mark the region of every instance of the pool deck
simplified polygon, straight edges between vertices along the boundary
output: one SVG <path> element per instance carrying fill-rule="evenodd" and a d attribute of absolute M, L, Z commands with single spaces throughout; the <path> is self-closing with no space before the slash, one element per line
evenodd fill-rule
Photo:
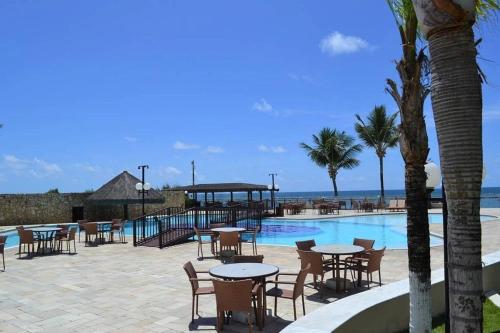
<path fill-rule="evenodd" d="M 103 332 L 183 332 L 192 331 L 215 332 L 215 298 L 211 296 L 200 296 L 200 313 L 202 317 L 190 325 L 191 301 L 191 289 L 181 265 L 191 260 L 197 270 L 206 270 L 221 263 L 211 257 L 199 262 L 196 258 L 197 243 L 187 243 L 161 250 L 143 247 L 135 248 L 130 244 L 108 244 L 96 247 L 86 247 L 77 242 L 78 255 L 56 255 L 24 260 L 17 259 L 16 249 L 6 249 L 6 272 L 0 272 L 0 332 L 80 332 L 84 331 Z M 259 253 L 265 256 L 264 262 L 279 266 L 281 272 L 297 272 L 300 265 L 294 248 L 283 246 L 259 246 Z M 407 278 L 407 250 L 388 250 L 382 261 L 382 278 L 384 284 Z M 292 302 L 288 300 L 278 300 L 278 317 L 269 317 L 263 332 L 277 332 L 293 320 Z M 309 312 L 349 294 L 336 295 L 332 290 L 323 288 L 320 294 L 309 285 L 305 288 L 306 300 L 306 311 Z M 483 223 L 483 254 L 500 250 L 500 219 Z M 431 248 L 431 264 L 433 270 L 442 267 L 443 262 L 442 245 Z M 246 325 L 232 321 L 225 327 L 224 332 L 247 332 Z M 500 215 L 500 209 L 485 210 L 481 214 Z M 436 233 L 440 232 L 441 225 L 431 225 L 431 230 Z M 248 255 L 251 251 L 250 246 L 244 246 L 243 252 Z M 269 298 L 268 309 L 272 308 L 272 302 Z M 310 218 L 318 218 L 316 214 L 310 214 Z M 299 300 L 298 305 L 299 318 L 301 313 Z M 353 292 L 361 292 L 366 289 L 358 289 Z M 307 282 L 313 282 L 309 276 Z M 205 251 L 210 252 L 207 245 Z"/>

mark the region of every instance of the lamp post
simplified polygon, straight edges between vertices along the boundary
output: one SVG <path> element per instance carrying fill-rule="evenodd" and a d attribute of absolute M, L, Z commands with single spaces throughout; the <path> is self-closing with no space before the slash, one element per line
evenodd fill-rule
<path fill-rule="evenodd" d="M 145 169 L 147 169 L 150 167 L 147 165 L 141 165 L 137 168 L 142 170 L 142 175 L 141 182 L 137 183 L 135 187 L 138 192 L 138 195 L 142 195 L 142 214 L 143 218 L 142 227 L 142 236 L 145 237 L 145 196 L 151 188 L 150 184 L 145 182 Z"/>
<path fill-rule="evenodd" d="M 275 176 L 277 176 L 277 173 L 271 173 L 268 175 L 272 177 L 272 185 L 268 185 L 268 188 L 271 192 L 271 207 L 273 210 L 273 214 L 276 215 L 275 197 L 275 193 L 274 192 L 276 188 L 275 185 Z"/>

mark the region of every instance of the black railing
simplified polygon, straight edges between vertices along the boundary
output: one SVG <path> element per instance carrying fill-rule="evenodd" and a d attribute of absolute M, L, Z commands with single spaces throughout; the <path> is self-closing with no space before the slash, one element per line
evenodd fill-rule
<path fill-rule="evenodd" d="M 194 207 L 189 209 L 175 208 L 166 208 L 139 218 L 133 221 L 133 242 L 134 246 L 147 245 L 161 248 L 178 243 L 191 237 L 194 235 L 194 227 L 201 229 L 209 229 L 212 223 L 224 223 L 229 226 L 242 227 L 249 230 L 254 229 L 260 230 L 263 215 L 263 211 L 262 207 L 251 207 L 236 206 L 232 207 Z"/>

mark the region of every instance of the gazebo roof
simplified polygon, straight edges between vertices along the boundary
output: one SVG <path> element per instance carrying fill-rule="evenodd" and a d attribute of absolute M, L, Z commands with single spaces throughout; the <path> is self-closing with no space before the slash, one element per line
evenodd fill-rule
<path fill-rule="evenodd" d="M 264 191 L 269 191 L 268 187 L 267 185 L 263 185 L 244 183 L 214 183 L 210 184 L 199 184 L 187 186 L 176 187 L 169 190 L 176 191 L 186 191 L 189 193 L 200 193 L 223 192 L 241 192 Z"/>
<path fill-rule="evenodd" d="M 135 187 L 138 182 L 142 181 L 126 171 L 124 171 L 112 179 L 101 187 L 87 198 L 87 200 L 95 204 L 133 204 L 142 203 L 142 199 Z M 145 203 L 164 203 L 164 198 L 158 190 L 150 189 L 145 197 Z"/>

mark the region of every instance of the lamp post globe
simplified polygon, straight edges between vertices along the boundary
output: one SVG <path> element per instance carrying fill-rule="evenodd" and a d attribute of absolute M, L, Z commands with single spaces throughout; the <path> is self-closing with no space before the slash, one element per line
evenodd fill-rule
<path fill-rule="evenodd" d="M 433 162 L 429 162 L 425 164 L 425 170 L 427 177 L 426 183 L 426 187 L 429 189 L 433 189 L 437 187 L 441 182 L 441 171 L 439 167 Z"/>

